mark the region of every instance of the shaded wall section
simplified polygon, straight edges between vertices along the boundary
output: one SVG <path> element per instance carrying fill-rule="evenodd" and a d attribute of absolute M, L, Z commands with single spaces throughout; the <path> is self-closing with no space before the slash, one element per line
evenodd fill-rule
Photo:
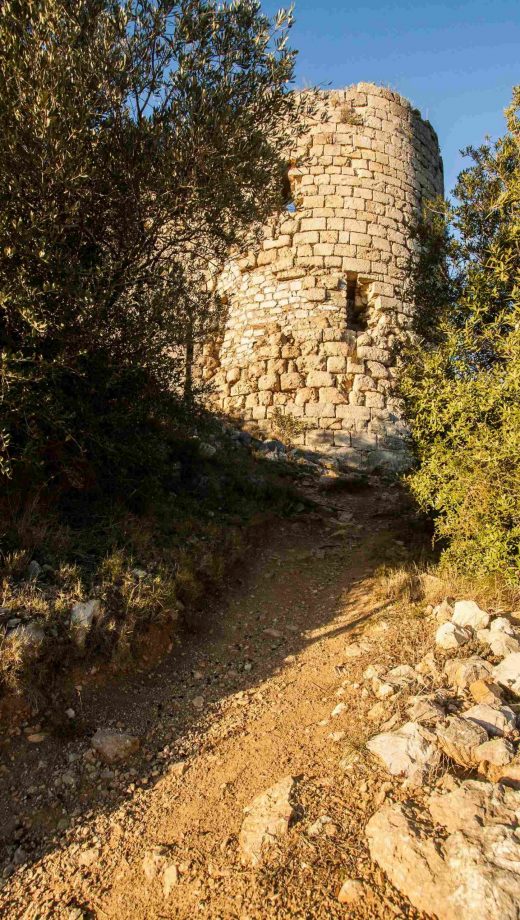
<path fill-rule="evenodd" d="M 336 456 L 359 467 L 399 469 L 407 465 L 406 424 L 394 393 L 395 369 L 391 347 L 409 325 L 414 306 L 404 299 L 402 289 L 410 245 L 408 226 L 421 201 L 443 193 L 442 163 L 436 132 L 407 101 L 392 91 L 365 82 L 341 91 L 322 92 L 320 104 L 327 120 L 312 123 L 301 140 L 289 172 L 293 204 L 267 227 L 260 248 L 228 264 L 217 285 L 227 302 L 227 322 L 222 339 L 205 348 L 201 368 L 204 379 L 213 385 L 212 407 L 269 431 L 274 413 L 298 418 L 304 428 L 298 442 L 310 449 Z"/>

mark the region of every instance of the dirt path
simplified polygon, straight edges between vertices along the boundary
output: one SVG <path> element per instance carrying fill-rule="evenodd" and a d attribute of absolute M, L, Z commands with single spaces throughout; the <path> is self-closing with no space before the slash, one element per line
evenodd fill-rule
<path fill-rule="evenodd" d="M 381 796 L 379 778 L 364 754 L 363 743 L 371 730 L 365 713 L 372 703 L 360 689 L 360 675 L 369 662 L 395 660 L 405 662 L 420 654 L 421 630 L 408 630 L 406 642 L 401 636 L 395 610 L 379 601 L 372 587 L 375 568 L 414 552 L 419 537 L 402 511 L 396 491 L 381 490 L 321 496 L 322 510 L 275 526 L 242 570 L 235 572 L 227 603 L 209 610 L 207 631 L 186 639 L 158 669 L 111 688 L 79 692 L 85 737 L 66 739 L 51 737 L 37 746 L 20 739 L 8 748 L 0 799 L 4 822 L 4 886 L 0 894 L 0 907 L 5 918 L 110 918 L 139 920 L 161 918 L 286 918 L 418 916 L 371 866 L 364 846 L 363 827 Z M 241 866 L 237 845 L 244 809 L 255 796 L 289 773 L 297 779 L 298 818 L 266 867 L 255 871 Z M 140 753 L 117 769 L 101 768 L 90 752 L 89 738 L 96 727 L 120 727 L 143 738 Z M 146 879 L 142 858 L 161 845 L 179 876 L 166 898 L 159 879 Z M 346 875 L 366 879 L 368 896 L 352 912 L 337 902 L 338 889 Z M 321 831 L 316 836 L 311 826 L 322 816 Z M 357 656 L 352 655 L 352 643 L 364 642 Z M 340 701 L 346 705 L 336 717 L 330 714 Z"/>

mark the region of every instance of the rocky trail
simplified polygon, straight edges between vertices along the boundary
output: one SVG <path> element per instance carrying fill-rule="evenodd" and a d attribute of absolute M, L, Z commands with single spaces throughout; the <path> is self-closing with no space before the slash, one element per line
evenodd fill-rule
<path fill-rule="evenodd" d="M 64 738 L 45 725 L 32 725 L 2 744 L 3 762 L 0 807 L 4 883 L 0 895 L 2 917 L 29 920 L 40 918 L 143 920 L 200 916 L 214 920 L 276 918 L 417 918 L 424 916 L 391 883 L 370 856 L 365 830 L 368 820 L 387 802 L 397 809 L 410 793 L 365 746 L 378 727 L 388 732 L 398 724 L 404 703 L 386 701 L 383 681 L 374 696 L 362 676 L 372 664 L 377 672 L 418 662 L 432 647 L 432 623 L 422 616 L 403 620 L 399 606 L 377 591 L 376 567 L 408 561 L 418 554 L 425 539 L 397 489 L 381 486 L 357 492 L 313 492 L 317 509 L 270 526 L 252 547 L 248 559 L 231 577 L 227 601 L 209 604 L 204 628 L 183 638 L 159 666 L 113 685 L 81 687 L 74 704 L 83 730 Z M 434 777 L 416 793 L 419 802 L 444 773 L 437 758 Z M 129 735 L 119 752 L 100 731 Z"/>

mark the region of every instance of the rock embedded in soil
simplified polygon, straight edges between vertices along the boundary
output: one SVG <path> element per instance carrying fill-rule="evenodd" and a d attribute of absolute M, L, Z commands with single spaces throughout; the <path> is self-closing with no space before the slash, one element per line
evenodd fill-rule
<path fill-rule="evenodd" d="M 447 661 L 445 665 L 445 674 L 451 686 L 461 690 L 467 689 L 472 683 L 478 680 L 492 677 L 493 668 L 491 664 L 484 659 L 478 656 L 473 656 L 466 659 L 455 659 Z"/>
<path fill-rule="evenodd" d="M 515 824 L 517 811 L 520 807 L 520 794 L 515 791 L 478 780 L 469 780 L 459 783 L 451 777 L 446 792 L 433 792 L 428 800 L 428 808 L 435 823 L 445 828 L 448 832 L 465 831 L 472 834 L 478 834 L 482 827 L 488 824 Z"/>
<path fill-rule="evenodd" d="M 125 760 L 138 751 L 140 745 L 140 741 L 137 737 L 127 733 L 119 732 L 107 729 L 98 729 L 92 739 L 91 744 L 93 748 L 106 763 L 114 763 Z"/>
<path fill-rule="evenodd" d="M 451 622 L 461 627 L 471 627 L 473 630 L 484 629 L 488 626 L 490 619 L 489 614 L 481 609 L 474 601 L 468 600 L 462 600 L 455 603 Z"/>
<path fill-rule="evenodd" d="M 386 732 L 376 735 L 367 742 L 367 747 L 369 751 L 380 759 L 391 775 L 404 777 L 409 785 L 421 785 L 427 781 L 438 766 L 440 761 L 440 755 L 434 744 L 426 738 L 418 724 L 414 722 L 407 722 L 396 732 Z"/>
<path fill-rule="evenodd" d="M 290 798 L 295 786 L 295 781 L 292 776 L 287 776 L 254 799 L 246 811 L 239 837 L 239 846 L 242 862 L 256 869 L 267 859 L 265 848 L 271 843 L 287 834 L 290 822 L 294 814 L 294 807 L 291 803 Z"/>
<path fill-rule="evenodd" d="M 391 882 L 418 910 L 442 920 L 451 920 L 458 916 L 468 920 L 519 920 L 518 895 L 520 883 L 520 841 L 509 816 L 493 814 L 493 809 L 480 799 L 472 803 L 470 791 L 465 810 L 475 819 L 472 824 L 453 798 L 446 807 L 448 836 L 441 840 L 434 840 L 433 831 L 425 832 L 424 821 L 417 822 L 412 811 L 400 804 L 383 806 L 368 822 L 366 831 L 371 857 L 383 870 Z M 483 810 L 492 815 L 492 821 L 483 827 L 475 816 Z M 438 823 L 442 823 L 442 810 L 437 809 Z"/>
<path fill-rule="evenodd" d="M 339 902 L 348 906 L 353 907 L 363 899 L 365 895 L 365 887 L 361 881 L 356 879 L 346 879 L 343 883 L 338 895 L 338 900 Z"/>

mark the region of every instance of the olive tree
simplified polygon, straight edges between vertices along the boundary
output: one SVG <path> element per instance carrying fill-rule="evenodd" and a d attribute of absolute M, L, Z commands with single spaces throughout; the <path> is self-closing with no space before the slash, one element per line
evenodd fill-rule
<path fill-rule="evenodd" d="M 282 11 L 271 22 L 255 0 L 12 0 L 4 0 L 0 8 L 0 321 L 3 473 L 26 467 L 82 484 L 85 465 L 111 463 L 115 471 L 126 447 L 146 447 L 142 427 L 172 415 L 184 372 L 186 350 L 215 331 L 221 308 L 206 286 L 208 273 L 216 270 L 229 251 L 257 235 L 264 219 L 281 204 L 285 159 L 305 116 L 312 113 L 312 96 L 291 92 L 295 53 L 286 46 L 293 13 Z"/>

